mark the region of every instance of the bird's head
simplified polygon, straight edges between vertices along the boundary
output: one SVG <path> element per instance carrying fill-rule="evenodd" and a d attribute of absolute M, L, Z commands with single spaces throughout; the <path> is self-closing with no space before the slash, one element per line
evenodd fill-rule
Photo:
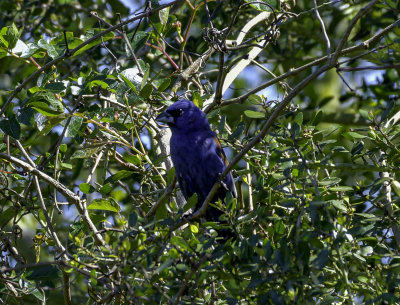
<path fill-rule="evenodd" d="M 162 113 L 156 118 L 157 121 L 168 124 L 172 131 L 185 131 L 183 132 L 194 131 L 204 129 L 210 129 L 208 121 L 206 116 L 204 112 L 194 105 L 194 103 L 188 100 L 181 100 L 176 102 L 170 106 Z"/>

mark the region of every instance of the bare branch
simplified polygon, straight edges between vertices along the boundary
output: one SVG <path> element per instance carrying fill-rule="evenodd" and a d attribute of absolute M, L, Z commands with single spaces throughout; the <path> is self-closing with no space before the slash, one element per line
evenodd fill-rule
<path fill-rule="evenodd" d="M 351 32 L 360 18 L 367 14 L 372 8 L 379 0 L 371 0 L 366 6 L 361 9 L 351 21 L 346 30 L 335 51 L 331 59 L 335 64 L 342 51 L 346 43 Z"/>
<path fill-rule="evenodd" d="M 313 0 L 315 14 L 321 25 L 322 33 L 323 31 L 324 38 L 326 42 L 327 54 L 328 60 L 330 59 L 331 51 L 331 46 L 329 37 L 326 31 L 324 23 L 319 13 L 316 0 Z"/>
<path fill-rule="evenodd" d="M 72 203 L 74 203 L 83 220 L 90 230 L 94 233 L 94 237 L 99 244 L 104 244 L 104 240 L 91 220 L 87 210 L 83 208 L 79 197 L 58 181 L 39 170 L 35 167 L 19 159 L 9 155 L 0 152 L 0 159 L 6 160 L 22 168 L 27 172 L 31 173 L 41 179 L 45 181 L 54 187 L 62 194 Z"/>
<path fill-rule="evenodd" d="M 375 66 L 354 67 L 345 67 L 336 69 L 339 71 L 350 72 L 356 71 L 371 70 L 379 70 L 394 69 L 398 69 L 400 68 L 400 64 L 393 64 L 393 65 Z"/>
<path fill-rule="evenodd" d="M 300 67 L 291 69 L 287 72 L 277 77 L 266 82 L 242 95 L 238 97 L 226 100 L 221 103 L 221 106 L 224 106 L 237 103 L 241 103 L 245 101 L 249 96 L 258 92 L 278 82 L 291 76 L 294 76 L 307 69 L 320 64 L 328 60 L 328 56 L 323 56 L 312 61 Z M 393 29 L 400 23 L 399 19 L 369 39 L 355 46 L 347 48 L 341 51 L 341 55 L 349 54 L 363 49 L 367 49 L 371 47 L 376 43 L 384 36 Z M 333 53 L 332 56 L 337 54 Z M 207 109 L 208 111 L 211 109 Z"/>

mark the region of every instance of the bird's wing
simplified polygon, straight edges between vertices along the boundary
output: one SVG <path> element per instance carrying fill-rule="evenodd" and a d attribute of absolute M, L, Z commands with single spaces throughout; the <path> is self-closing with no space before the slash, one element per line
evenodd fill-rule
<path fill-rule="evenodd" d="M 213 139 L 216 145 L 216 153 L 218 156 L 223 162 L 225 164 L 224 169 L 229 165 L 229 161 L 228 161 L 220 142 L 218 138 L 217 138 L 214 134 Z M 237 193 L 236 189 L 231 172 L 230 171 L 226 177 L 225 176 L 224 182 L 234 197 L 237 197 Z"/>
<path fill-rule="evenodd" d="M 184 196 L 186 200 L 197 191 L 195 189 L 195 184 L 193 180 L 193 177 L 190 171 L 190 166 L 188 166 L 188 160 L 181 154 L 179 154 L 174 156 L 173 160 L 175 168 L 175 173 L 178 180 L 179 185 Z"/>

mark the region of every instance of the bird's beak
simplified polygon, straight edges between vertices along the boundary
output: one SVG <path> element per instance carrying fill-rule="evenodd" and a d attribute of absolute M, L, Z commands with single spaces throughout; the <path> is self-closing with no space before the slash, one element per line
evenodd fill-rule
<path fill-rule="evenodd" d="M 167 124 L 174 124 L 174 117 L 170 114 L 166 112 L 164 112 L 162 113 L 156 117 L 156 121 Z"/>

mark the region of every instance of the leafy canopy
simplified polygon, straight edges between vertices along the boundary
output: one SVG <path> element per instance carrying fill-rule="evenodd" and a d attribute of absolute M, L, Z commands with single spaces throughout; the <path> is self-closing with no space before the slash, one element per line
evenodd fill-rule
<path fill-rule="evenodd" d="M 129 8 L 126 1 L 59 0 L 55 1 L 0 1 L 0 302 L 6 304 L 59 304 L 61 298 L 68 304 L 153 304 L 157 303 L 262 304 L 379 304 L 394 304 L 400 301 L 399 161 L 400 119 L 399 84 L 399 1 L 306 1 L 302 0 L 224 1 L 132 1 Z M 190 98 L 206 112 L 230 159 L 239 194 L 238 198 L 227 197 L 224 202 L 211 203 L 224 210 L 225 225 L 204 221 L 200 212 L 189 214 L 198 199 L 195 195 L 186 203 L 181 198 L 168 153 L 168 131 L 154 122 L 154 117 L 168 105 L 182 97 Z M 219 240 L 216 230 L 222 226 L 235 232 L 236 238 L 225 242 Z"/>

